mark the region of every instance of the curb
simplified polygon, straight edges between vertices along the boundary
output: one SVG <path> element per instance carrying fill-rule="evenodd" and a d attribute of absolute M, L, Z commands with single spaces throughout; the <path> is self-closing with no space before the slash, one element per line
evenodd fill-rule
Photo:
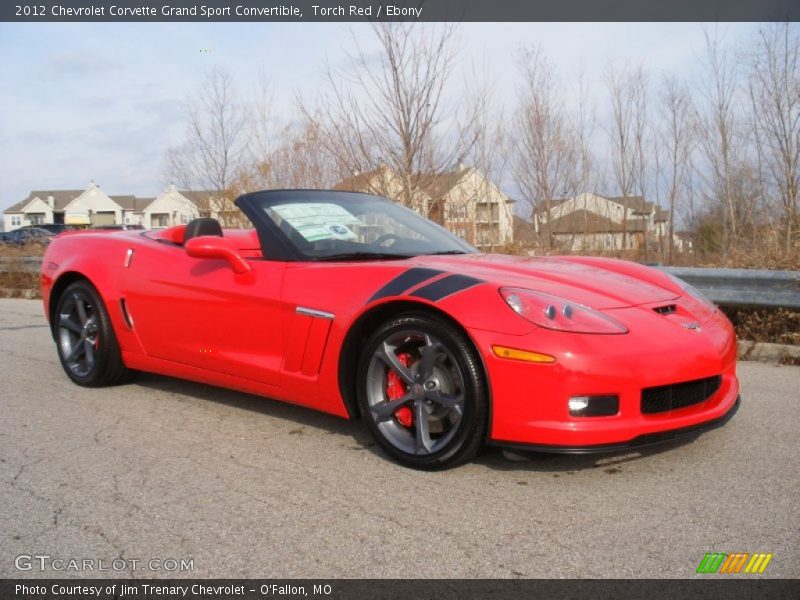
<path fill-rule="evenodd" d="M 740 360 L 749 361 L 754 361 L 785 364 L 796 364 L 800 363 L 800 346 L 761 342 L 757 342 L 739 339 L 738 342 L 738 356 Z"/>
<path fill-rule="evenodd" d="M 38 289 L 26 289 L 4 288 L 0 288 L 0 298 L 9 299 L 26 299 L 31 300 L 40 299 L 41 297 Z"/>

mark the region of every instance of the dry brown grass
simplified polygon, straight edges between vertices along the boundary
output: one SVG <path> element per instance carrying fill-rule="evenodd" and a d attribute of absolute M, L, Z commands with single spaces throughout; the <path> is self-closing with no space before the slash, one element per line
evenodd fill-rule
<path fill-rule="evenodd" d="M 0 297 L 11 298 L 30 297 L 28 290 L 35 291 L 35 297 L 40 297 L 39 292 L 39 273 L 32 273 L 0 272 Z"/>
<path fill-rule="evenodd" d="M 751 248 L 738 247 L 724 255 L 718 252 L 714 253 L 688 252 L 674 254 L 671 262 L 659 251 L 645 252 L 641 249 L 621 250 L 598 250 L 572 251 L 561 248 L 553 248 L 508 244 L 498 251 L 505 254 L 537 256 L 551 256 L 555 255 L 568 256 L 598 256 L 628 260 L 645 263 L 658 263 L 666 265 L 681 266 L 760 269 L 787 270 L 800 270 L 800 245 L 788 252 L 770 245 L 755 249 Z"/>
<path fill-rule="evenodd" d="M 753 341 L 794 345 L 800 345 L 800 312 L 786 309 L 769 310 L 763 309 L 741 309 L 723 308 L 723 310 L 733 323 L 739 338 Z"/>
<path fill-rule="evenodd" d="M 29 243 L 20 246 L 5 244 L 0 244 L 0 257 L 40 256 L 43 256 L 46 248 L 46 245 L 35 243 Z"/>

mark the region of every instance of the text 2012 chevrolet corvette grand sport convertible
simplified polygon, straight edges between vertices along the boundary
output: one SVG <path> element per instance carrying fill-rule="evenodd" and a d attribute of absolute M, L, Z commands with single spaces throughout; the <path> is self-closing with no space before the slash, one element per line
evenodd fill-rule
<path fill-rule="evenodd" d="M 360 416 L 383 449 L 402 464 L 423 469 L 444 468 L 473 458 L 485 443 L 556 452 L 592 452 L 634 447 L 701 431 L 724 424 L 739 406 L 735 337 L 730 321 L 697 291 L 659 271 L 626 261 L 584 257 L 532 258 L 481 254 L 442 228 L 389 200 L 361 193 L 295 190 L 259 192 L 241 196 L 236 203 L 254 228 L 223 231 L 216 220 L 203 218 L 164 230 L 65 234 L 51 242 L 42 264 L 42 295 L 61 363 L 73 382 L 90 387 L 126 382 L 135 371 L 149 371 L 254 393 L 346 417 Z"/>

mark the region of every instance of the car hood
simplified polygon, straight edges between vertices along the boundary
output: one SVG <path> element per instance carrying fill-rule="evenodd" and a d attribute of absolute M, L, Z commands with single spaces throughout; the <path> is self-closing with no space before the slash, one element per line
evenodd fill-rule
<path fill-rule="evenodd" d="M 576 262 L 567 257 L 525 257 L 502 255 L 472 254 L 451 256 L 419 256 L 415 261 L 418 265 L 474 277 L 501 287 L 518 287 L 548 293 L 597 309 L 623 308 L 651 303 L 665 302 L 676 299 L 679 295 L 673 291 L 635 277 L 597 266 Z"/>

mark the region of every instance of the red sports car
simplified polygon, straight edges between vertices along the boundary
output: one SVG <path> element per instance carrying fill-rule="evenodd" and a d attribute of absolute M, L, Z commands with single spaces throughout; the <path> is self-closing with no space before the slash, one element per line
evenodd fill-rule
<path fill-rule="evenodd" d="M 739 407 L 735 335 L 729 320 L 695 289 L 657 270 L 625 261 L 584 257 L 523 257 L 482 254 L 441 227 L 384 198 L 360 193 L 294 190 L 259 192 L 241 196 L 236 203 L 254 228 L 225 231 L 209 217 L 160 231 L 86 232 L 56 237 L 44 257 L 41 280 L 44 306 L 65 372 L 75 383 L 90 387 L 126 382 L 136 371 L 154 372 L 258 394 L 350 418 L 360 416 L 384 451 L 404 465 L 424 469 L 449 467 L 475 457 L 485 443 L 542 451 L 579 453 L 623 449 L 697 433 L 724 424 Z"/>

